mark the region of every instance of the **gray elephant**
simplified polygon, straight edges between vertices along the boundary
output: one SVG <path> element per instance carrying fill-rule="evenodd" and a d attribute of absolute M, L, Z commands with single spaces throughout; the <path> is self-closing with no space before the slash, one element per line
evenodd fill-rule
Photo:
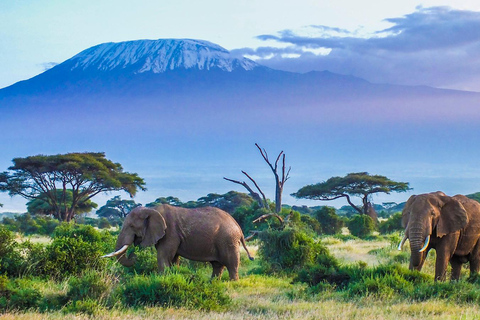
<path fill-rule="evenodd" d="M 125 253 L 128 247 L 133 244 L 145 247 L 155 245 L 157 252 L 158 268 L 160 272 L 178 261 L 179 256 L 196 261 L 210 262 L 213 268 L 212 277 L 220 277 L 226 266 L 231 280 L 237 280 L 240 257 L 240 244 L 244 247 L 250 260 L 253 260 L 246 246 L 243 233 L 237 222 L 226 212 L 217 208 L 207 207 L 192 209 L 188 209 L 166 205 L 161 205 L 153 208 L 138 207 L 131 211 L 126 218 L 116 244 L 116 251 L 103 257 L 111 257 L 115 256 L 122 265 L 129 267 L 135 263 L 135 257 L 126 257 Z"/>
<path fill-rule="evenodd" d="M 449 261 L 452 267 L 451 280 L 458 280 L 460 276 L 462 263 L 470 262 L 470 275 L 472 276 L 478 273 L 480 266 L 480 204 L 476 201 L 461 195 L 450 197 L 441 192 L 410 196 L 402 213 L 402 224 L 405 228 L 405 236 L 399 246 L 399 251 L 407 239 L 409 239 L 411 250 L 410 269 L 421 270 L 430 249 L 436 249 L 435 280 L 445 281 L 446 271 Z"/>

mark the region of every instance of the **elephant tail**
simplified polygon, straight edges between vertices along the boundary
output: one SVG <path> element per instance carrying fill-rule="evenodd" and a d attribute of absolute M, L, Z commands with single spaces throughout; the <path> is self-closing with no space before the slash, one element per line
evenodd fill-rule
<path fill-rule="evenodd" d="M 247 253 L 248 257 L 251 261 L 254 261 L 254 257 L 251 256 L 249 252 L 245 243 L 244 237 L 242 236 L 241 240 L 240 240 L 244 248 Z"/>

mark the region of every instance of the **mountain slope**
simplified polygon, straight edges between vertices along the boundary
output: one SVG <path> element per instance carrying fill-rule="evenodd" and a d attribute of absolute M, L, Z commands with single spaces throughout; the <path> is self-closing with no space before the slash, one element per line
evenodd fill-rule
<path fill-rule="evenodd" d="M 189 190 L 199 190 L 184 200 L 195 199 L 210 192 L 224 193 L 234 187 L 222 180 L 223 176 L 235 178 L 241 168 L 254 174 L 257 167 L 249 169 L 248 164 L 259 160 L 254 145 L 255 141 L 269 150 L 284 150 L 292 160 L 292 178 L 285 197 L 304 185 L 326 180 L 331 176 L 363 171 L 384 175 L 396 180 L 414 182 L 427 175 L 434 178 L 476 172 L 480 155 L 477 138 L 480 134 L 480 93 L 371 83 L 362 79 L 327 72 L 293 73 L 269 69 L 249 60 L 232 56 L 227 50 L 206 41 L 165 39 L 103 44 L 86 50 L 40 75 L 0 90 L 0 124 L 2 140 L 3 167 L 7 168 L 11 158 L 36 154 L 50 154 L 77 151 L 103 151 L 131 171 L 147 176 L 151 198 L 143 202 L 151 202 L 155 197 L 173 195 L 181 197 Z M 464 184 L 463 180 L 444 187 L 438 184 L 430 191 L 443 190 L 449 194 L 448 187 Z M 271 176 L 267 173 L 264 180 L 267 186 L 271 185 Z M 412 184 L 416 193 L 423 191 Z M 385 199 L 400 202 L 407 199 Z M 452 193 L 463 193 L 456 188 Z"/>
<path fill-rule="evenodd" d="M 71 71 L 94 69 L 101 71 L 109 71 L 117 69 L 125 69 L 130 72 L 137 73 L 151 72 L 160 73 L 176 69 L 190 69 L 205 70 L 218 69 L 230 72 L 238 69 L 251 70 L 260 66 L 250 59 L 232 57 L 227 50 L 215 44 L 205 41 L 186 39 L 163 39 L 161 40 L 142 40 L 117 43 L 107 43 L 92 47 L 78 54 L 65 62 Z"/>

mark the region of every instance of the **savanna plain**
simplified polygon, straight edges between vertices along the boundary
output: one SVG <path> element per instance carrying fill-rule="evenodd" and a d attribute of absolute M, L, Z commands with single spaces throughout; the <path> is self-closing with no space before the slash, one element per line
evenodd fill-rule
<path fill-rule="evenodd" d="M 396 249 L 402 237 L 402 230 L 385 233 L 374 232 L 362 238 L 351 235 L 346 227 L 334 235 L 318 235 L 293 225 L 281 230 L 266 229 L 257 239 L 248 242 L 248 247 L 256 261 L 249 261 L 245 252 L 241 253 L 240 280 L 230 282 L 226 271 L 221 279 L 210 280 L 211 264 L 181 260 L 179 265 L 160 275 L 156 271 L 156 257 L 154 248 L 136 249 L 137 262 L 133 269 L 121 266 L 117 261 L 99 258 L 114 246 L 117 229 L 99 230 L 90 226 L 64 223 L 56 227 L 51 236 L 29 235 L 13 232 L 1 225 L 2 268 L 8 270 L 9 266 L 16 268 L 0 276 L 1 319 L 249 319 L 480 319 L 480 280 L 469 277 L 467 266 L 462 270 L 461 280 L 457 282 L 437 282 L 433 280 L 435 252 L 430 253 L 421 273 L 408 270 L 409 252 L 408 243 L 401 252 Z M 75 237 L 75 244 L 68 241 Z M 51 258 L 55 251 L 56 261 Z"/>

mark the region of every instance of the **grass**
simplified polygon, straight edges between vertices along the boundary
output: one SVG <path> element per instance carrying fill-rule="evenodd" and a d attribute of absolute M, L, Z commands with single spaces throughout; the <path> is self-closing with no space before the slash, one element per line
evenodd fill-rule
<path fill-rule="evenodd" d="M 248 261 L 244 252 L 242 252 L 242 262 L 239 281 L 233 282 L 227 281 L 228 277 L 227 271 L 222 278 L 222 283 L 226 288 L 226 292 L 232 301 L 228 308 L 220 311 L 202 311 L 181 307 L 125 307 L 120 304 L 115 304 L 110 308 L 97 308 L 93 315 L 78 313 L 66 313 L 64 309 L 42 313 L 35 310 L 24 312 L 10 312 L 0 315 L 1 319 L 118 319 L 235 319 L 399 319 L 479 319 L 480 305 L 473 303 L 459 303 L 442 299 L 432 299 L 420 302 L 402 298 L 383 299 L 370 294 L 352 297 L 340 291 L 326 289 L 317 294 L 310 293 L 306 284 L 292 282 L 293 277 L 275 274 L 257 274 L 260 266 L 259 258 L 252 262 Z M 406 253 L 396 251 L 396 246 L 390 238 L 380 237 L 373 241 L 353 240 L 342 241 L 333 237 L 327 237 L 322 241 L 344 265 L 357 264 L 360 260 L 370 267 L 393 260 Z M 68 290 L 68 283 L 39 282 L 34 285 L 48 294 L 65 294 Z M 435 254 L 431 252 L 422 272 L 433 276 Z M 211 271 L 210 267 L 199 264 L 197 273 L 199 277 L 208 277 Z M 250 252 L 256 252 L 257 246 L 249 246 Z M 408 263 L 403 261 L 402 266 L 407 267 Z M 469 276 L 465 270 L 463 277 Z M 409 250 L 407 245 L 404 250 Z"/>

